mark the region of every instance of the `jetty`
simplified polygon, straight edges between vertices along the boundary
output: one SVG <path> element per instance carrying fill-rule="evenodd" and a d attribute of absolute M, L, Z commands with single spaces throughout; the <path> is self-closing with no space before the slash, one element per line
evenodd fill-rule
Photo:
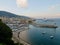
<path fill-rule="evenodd" d="M 57 28 L 58 26 L 50 24 L 41 24 L 33 23 L 33 25 L 38 27 L 45 28 Z"/>
<path fill-rule="evenodd" d="M 45 25 L 41 25 L 38 27 L 42 27 L 51 28 L 57 28 L 57 26 L 55 25 L 47 25 L 43 24 Z"/>

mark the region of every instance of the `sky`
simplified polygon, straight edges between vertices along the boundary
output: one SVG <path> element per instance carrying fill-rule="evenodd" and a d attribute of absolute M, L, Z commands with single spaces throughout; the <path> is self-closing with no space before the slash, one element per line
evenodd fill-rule
<path fill-rule="evenodd" d="M 16 14 L 20 15 L 25 16 L 36 18 L 60 18 L 60 0 L 0 0 L 0 11 L 6 11 Z"/>

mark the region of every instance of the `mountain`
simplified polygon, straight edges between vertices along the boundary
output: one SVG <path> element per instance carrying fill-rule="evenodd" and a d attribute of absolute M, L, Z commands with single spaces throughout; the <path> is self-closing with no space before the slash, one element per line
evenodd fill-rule
<path fill-rule="evenodd" d="M 9 12 L 5 11 L 0 11 L 0 16 L 4 16 L 11 17 L 15 17 L 22 18 L 29 19 L 29 17 L 25 16 L 20 16 Z"/>

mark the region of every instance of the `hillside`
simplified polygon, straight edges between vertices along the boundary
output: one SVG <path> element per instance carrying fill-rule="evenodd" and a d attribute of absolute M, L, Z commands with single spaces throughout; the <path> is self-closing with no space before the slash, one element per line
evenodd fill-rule
<path fill-rule="evenodd" d="M 13 17 L 23 18 L 28 19 L 29 17 L 24 16 L 20 16 L 9 12 L 5 11 L 0 11 L 0 16 L 2 16 Z"/>

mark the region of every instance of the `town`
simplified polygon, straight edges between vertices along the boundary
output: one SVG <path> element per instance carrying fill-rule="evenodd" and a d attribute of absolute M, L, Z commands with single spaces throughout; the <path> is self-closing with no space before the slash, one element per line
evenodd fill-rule
<path fill-rule="evenodd" d="M 23 31 L 29 30 L 29 22 L 28 21 L 32 21 L 32 19 L 27 19 L 27 20 L 22 18 L 12 17 L 11 18 L 10 17 L 6 17 L 6 16 L 0 16 L 0 18 L 4 24 L 4 23 L 12 29 L 13 37 L 12 37 L 12 40 L 14 40 L 15 43 L 22 42 L 22 43 L 27 45 L 30 43 L 28 41 L 26 41 L 26 39 L 22 38 L 24 35 L 22 35 L 22 33 Z M 20 35 L 20 36 L 19 36 Z M 26 37 L 26 36 L 25 36 Z M 20 38 L 21 38 L 21 39 Z M 21 40 L 22 39 L 22 40 Z M 28 42 L 28 43 L 27 42 Z"/>

